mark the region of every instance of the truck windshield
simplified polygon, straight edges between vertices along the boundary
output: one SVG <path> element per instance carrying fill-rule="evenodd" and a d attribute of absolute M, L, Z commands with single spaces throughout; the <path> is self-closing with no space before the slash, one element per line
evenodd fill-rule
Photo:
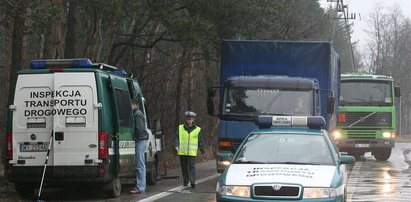
<path fill-rule="evenodd" d="M 340 105 L 357 105 L 366 106 L 370 105 L 377 106 L 391 106 L 393 103 L 392 93 L 391 82 L 387 81 L 374 81 L 352 80 L 347 81 L 341 81 Z"/>
<path fill-rule="evenodd" d="M 285 115 L 313 115 L 314 112 L 313 105 L 314 100 L 313 95 L 313 90 L 304 90 L 299 91 L 297 90 L 279 89 L 257 88 L 249 88 L 236 86 L 232 87 L 226 89 L 223 110 L 223 114 L 227 115 L 246 116 L 256 116 L 260 114 Z"/>

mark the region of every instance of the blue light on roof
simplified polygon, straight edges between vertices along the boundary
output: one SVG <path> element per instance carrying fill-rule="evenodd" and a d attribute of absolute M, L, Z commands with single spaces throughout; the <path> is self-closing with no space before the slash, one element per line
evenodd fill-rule
<path fill-rule="evenodd" d="M 127 72 L 123 69 L 117 69 L 119 70 L 114 70 L 113 73 L 117 75 L 123 76 L 127 75 Z"/>
<path fill-rule="evenodd" d="M 33 60 L 31 63 L 30 67 L 34 69 L 44 69 L 46 66 L 46 62 L 43 60 Z"/>
<path fill-rule="evenodd" d="M 76 67 L 85 67 L 85 68 L 93 66 L 92 65 L 92 63 L 90 59 L 85 58 L 83 59 L 75 59 L 73 62 L 73 66 Z"/>

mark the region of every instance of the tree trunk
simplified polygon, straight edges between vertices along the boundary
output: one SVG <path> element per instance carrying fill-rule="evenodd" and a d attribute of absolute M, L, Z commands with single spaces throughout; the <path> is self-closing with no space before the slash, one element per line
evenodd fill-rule
<path fill-rule="evenodd" d="M 67 4 L 68 4 L 68 11 L 66 23 L 67 27 L 66 28 L 65 44 L 64 53 L 64 58 L 74 58 L 75 56 L 75 22 L 76 24 L 75 17 L 77 0 L 69 0 Z"/>

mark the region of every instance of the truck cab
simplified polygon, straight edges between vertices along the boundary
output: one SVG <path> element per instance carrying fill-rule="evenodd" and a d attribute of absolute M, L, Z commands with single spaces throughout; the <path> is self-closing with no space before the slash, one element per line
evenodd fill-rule
<path fill-rule="evenodd" d="M 340 64 L 338 56 L 329 42 L 305 41 L 270 41 L 248 40 L 223 40 L 222 45 L 220 85 L 209 89 L 208 95 L 208 114 L 219 117 L 219 130 L 217 162 L 217 172 L 223 172 L 229 163 L 227 156 L 233 155 L 247 134 L 256 128 L 255 122 L 258 115 L 313 116 L 323 116 L 326 122 L 324 128 L 330 130 L 336 127 L 338 99 L 333 99 L 339 95 Z"/>
<path fill-rule="evenodd" d="M 335 142 L 339 147 L 342 152 L 346 152 L 358 158 L 367 152 L 371 152 L 377 160 L 386 160 L 390 157 L 392 148 L 395 144 L 396 130 L 396 98 L 400 96 L 400 88 L 396 86 L 392 77 L 383 75 L 374 75 L 362 73 L 350 73 L 341 75 L 341 93 L 339 99 L 339 111 L 338 126 L 332 133 Z"/>

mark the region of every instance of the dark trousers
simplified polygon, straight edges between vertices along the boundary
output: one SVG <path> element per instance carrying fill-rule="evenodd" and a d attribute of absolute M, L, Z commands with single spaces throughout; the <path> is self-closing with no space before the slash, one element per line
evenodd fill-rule
<path fill-rule="evenodd" d="M 180 155 L 181 171 L 182 169 L 183 181 L 184 185 L 187 185 L 190 180 L 191 185 L 195 184 L 195 174 L 196 176 L 195 169 L 195 156 L 190 156 Z"/>

